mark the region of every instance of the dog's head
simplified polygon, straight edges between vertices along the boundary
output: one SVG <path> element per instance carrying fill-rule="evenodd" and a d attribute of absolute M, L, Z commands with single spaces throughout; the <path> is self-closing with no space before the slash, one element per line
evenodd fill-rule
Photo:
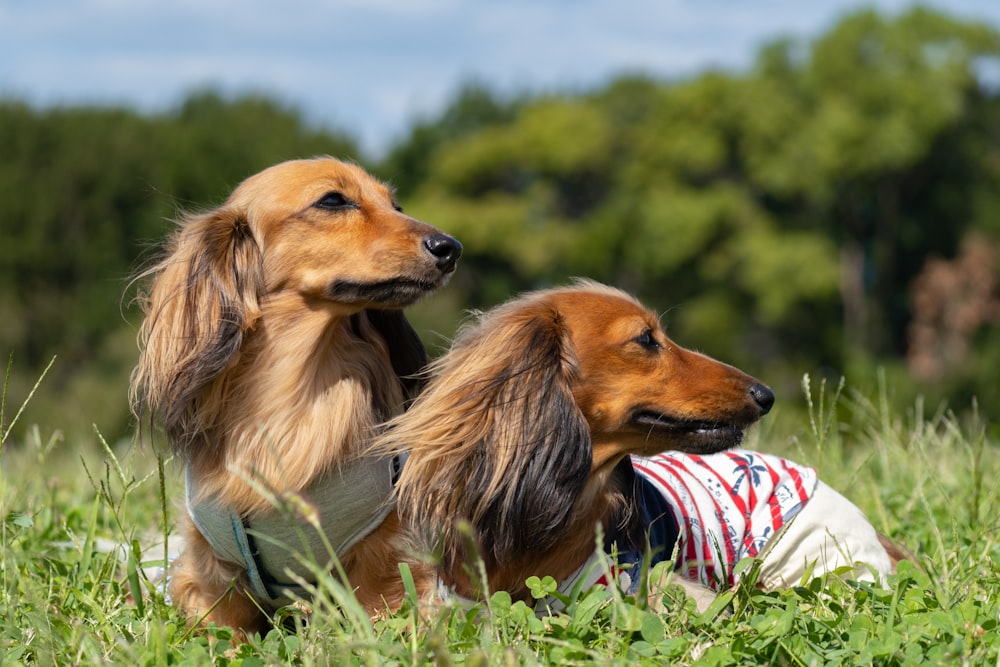
<path fill-rule="evenodd" d="M 615 466 L 628 454 L 654 454 L 668 449 L 707 454 L 739 445 L 744 430 L 769 411 L 775 396 L 766 386 L 739 370 L 679 346 L 666 336 L 656 316 L 627 294 L 594 282 L 579 282 L 576 286 L 533 293 L 490 311 L 460 334 L 451 350 L 434 364 L 432 380 L 407 413 L 393 421 L 381 444 L 411 451 L 398 490 L 401 512 L 417 526 L 425 526 L 444 549 L 445 570 L 468 558 L 458 524 L 468 520 L 487 568 L 551 548 L 571 520 L 581 514 L 581 498 L 597 498 Z"/>
<path fill-rule="evenodd" d="M 261 252 L 263 291 L 268 292 L 290 290 L 309 298 L 354 309 L 405 307 L 445 283 L 455 269 L 462 247 L 457 240 L 401 212 L 390 189 L 356 165 L 330 159 L 283 162 L 247 179 L 233 193 L 223 207 L 209 215 L 222 223 L 209 223 L 218 230 L 230 231 L 242 227 Z"/>
<path fill-rule="evenodd" d="M 582 283 L 574 287 L 542 293 L 522 305 L 533 312 L 530 325 L 558 333 L 566 388 L 590 435 L 593 470 L 617 461 L 624 454 L 652 455 L 669 449 L 704 455 L 740 445 L 744 430 L 769 411 L 775 398 L 771 390 L 744 372 L 699 353 L 685 349 L 667 337 L 657 317 L 629 295 L 602 285 Z"/>
<path fill-rule="evenodd" d="M 264 302 L 282 299 L 293 304 L 289 317 L 321 312 L 336 316 L 365 317 L 385 340 L 394 368 L 401 377 L 417 372 L 426 359 L 420 342 L 399 310 L 448 282 L 463 248 L 457 240 L 401 212 L 389 188 L 355 165 L 326 158 L 285 162 L 266 169 L 242 182 L 220 208 L 185 218 L 167 245 L 165 257 L 139 278 L 151 278 L 150 290 L 141 300 L 146 317 L 140 333 L 142 355 L 133 376 L 132 397 L 137 413 L 143 404 L 162 414 L 168 432 L 186 438 L 199 427 L 193 417 L 201 392 L 235 363 L 246 337 L 260 319 Z M 358 330 L 371 328 L 360 322 Z"/>

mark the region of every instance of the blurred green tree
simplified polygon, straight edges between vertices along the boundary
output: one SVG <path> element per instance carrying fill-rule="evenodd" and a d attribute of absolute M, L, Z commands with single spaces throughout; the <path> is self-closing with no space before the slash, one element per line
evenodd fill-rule
<path fill-rule="evenodd" d="M 871 360 L 900 358 L 906 350 L 910 286 L 930 252 L 951 256 L 968 230 L 995 226 L 997 127 L 990 124 L 997 91 L 982 74 L 1000 62 L 1000 37 L 995 30 L 919 8 L 890 19 L 865 10 L 846 17 L 828 33 L 811 43 L 785 39 L 764 47 L 752 71 L 743 76 L 710 72 L 689 80 L 663 83 L 643 76 L 626 76 L 589 95 L 523 98 L 511 118 L 494 118 L 471 131 L 467 124 L 427 156 L 423 177 L 408 206 L 462 238 L 468 252 L 456 288 L 462 302 L 485 306 L 525 289 L 586 275 L 623 286 L 669 312 L 675 332 L 720 356 L 796 379 L 805 367 L 845 368 L 854 357 Z"/>
<path fill-rule="evenodd" d="M 898 354 L 905 348 L 905 324 L 909 317 L 907 286 L 919 270 L 921 258 L 930 252 L 953 254 L 965 230 L 976 222 L 964 196 L 951 197 L 948 206 L 935 205 L 941 190 L 973 190 L 962 182 L 966 174 L 944 172 L 941 166 L 978 168 L 962 145 L 981 104 L 996 92 L 985 90 L 980 66 L 1000 58 L 1000 35 L 985 26 L 956 20 L 919 7 L 892 20 L 868 10 L 847 17 L 807 49 L 787 40 L 763 50 L 755 74 L 747 82 L 747 107 L 756 111 L 747 115 L 743 137 L 745 162 L 749 181 L 767 193 L 775 209 L 788 211 L 804 228 L 819 231 L 837 244 L 840 270 L 840 293 L 846 349 L 871 355 Z"/>

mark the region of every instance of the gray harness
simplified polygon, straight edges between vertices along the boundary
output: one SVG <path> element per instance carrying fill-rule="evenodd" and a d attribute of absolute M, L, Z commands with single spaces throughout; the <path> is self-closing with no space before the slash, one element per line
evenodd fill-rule
<path fill-rule="evenodd" d="M 186 489 L 187 511 L 200 532 L 219 556 L 246 568 L 254 594 L 276 606 L 281 606 L 310 595 L 299 582 L 315 583 L 315 572 L 305 563 L 314 563 L 331 570 L 335 558 L 345 553 L 380 524 L 392 509 L 390 498 L 403 461 L 397 457 L 363 457 L 352 461 L 316 481 L 285 506 L 243 517 L 222 504 L 213 496 L 195 502 L 197 487 L 188 467 Z"/>

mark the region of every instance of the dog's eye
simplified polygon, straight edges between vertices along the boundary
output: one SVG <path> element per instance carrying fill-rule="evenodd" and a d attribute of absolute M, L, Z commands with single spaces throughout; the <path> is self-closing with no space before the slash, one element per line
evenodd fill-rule
<path fill-rule="evenodd" d="M 323 195 L 319 200 L 315 202 L 314 206 L 321 209 L 330 210 L 342 210 L 348 208 L 356 208 L 357 204 L 340 193 L 335 191 L 331 191 Z"/>
<path fill-rule="evenodd" d="M 652 329 L 645 329 L 639 336 L 634 339 L 634 341 L 643 347 L 650 350 L 654 350 L 660 348 L 660 343 L 656 340 L 654 332 Z"/>

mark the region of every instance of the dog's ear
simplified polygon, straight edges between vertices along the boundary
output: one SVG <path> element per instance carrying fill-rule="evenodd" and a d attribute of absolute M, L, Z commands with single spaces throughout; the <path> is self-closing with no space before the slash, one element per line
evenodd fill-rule
<path fill-rule="evenodd" d="M 429 530 L 441 549 L 446 571 L 472 561 L 459 525 L 464 520 L 472 525 L 480 554 L 488 567 L 508 562 L 527 552 L 537 553 L 554 545 L 555 536 L 570 517 L 590 472 L 592 456 L 588 424 L 574 402 L 570 383 L 578 368 L 559 313 L 546 304 L 532 304 L 533 308 L 504 309 L 461 336 L 448 354 L 433 364 L 434 378 L 407 414 L 399 418 L 387 437 L 410 452 L 399 486 L 400 510 L 413 525 Z"/>
<path fill-rule="evenodd" d="M 549 549 L 575 509 L 576 502 L 584 487 L 592 465 L 592 455 L 589 428 L 573 397 L 570 383 L 577 370 L 576 361 L 560 317 L 555 310 L 526 322 L 523 331 L 503 343 L 508 368 L 497 377 L 489 390 L 494 392 L 492 411 L 498 420 L 493 429 L 477 445 L 486 464 L 481 471 L 470 470 L 470 496 L 482 498 L 479 517 L 474 521 L 483 555 L 498 563 L 508 562 L 518 555 Z"/>
<path fill-rule="evenodd" d="M 405 393 L 410 398 L 416 397 L 423 385 L 423 381 L 419 375 L 428 363 L 428 359 L 425 348 L 419 336 L 410 324 L 401 310 L 383 310 L 369 309 L 364 312 L 373 326 L 386 343 L 394 372 L 399 378 Z"/>
<path fill-rule="evenodd" d="M 198 430 L 192 423 L 195 398 L 237 355 L 246 332 L 255 324 L 260 314 L 259 298 L 263 290 L 263 269 L 260 249 L 243 212 L 224 207 L 208 213 L 188 218 L 171 240 L 165 258 L 139 277 L 153 279 L 148 296 L 139 298 L 146 316 L 140 332 L 141 357 L 133 375 L 131 393 L 134 407 L 145 404 L 161 415 L 167 432 L 177 447 L 185 448 L 187 435 Z M 204 418 L 211 419 L 208 409 L 199 411 Z"/>

